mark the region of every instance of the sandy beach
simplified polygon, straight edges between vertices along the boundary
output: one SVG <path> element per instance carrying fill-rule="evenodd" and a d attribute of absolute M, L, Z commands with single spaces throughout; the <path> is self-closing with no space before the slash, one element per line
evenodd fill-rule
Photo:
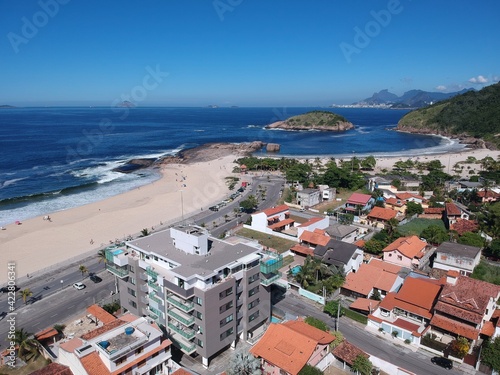
<path fill-rule="evenodd" d="M 63 211 L 47 213 L 51 220 L 44 220 L 43 216 L 24 221 L 21 225 L 12 224 L 0 231 L 0 263 L 6 266 L 9 261 L 15 261 L 17 277 L 36 276 L 58 263 L 95 251 L 114 240 L 136 235 L 144 228 L 151 229 L 181 220 L 182 218 L 207 209 L 210 205 L 227 197 L 229 192 L 225 178 L 232 175 L 233 161 L 238 157 L 234 154 L 224 156 L 215 154 L 216 159 L 201 161 L 192 160 L 187 164 L 183 163 L 169 164 L 162 167 L 162 178 L 153 183 L 105 200 Z M 0 284 L 7 282 L 7 273 L 3 271 L 0 275 Z"/>

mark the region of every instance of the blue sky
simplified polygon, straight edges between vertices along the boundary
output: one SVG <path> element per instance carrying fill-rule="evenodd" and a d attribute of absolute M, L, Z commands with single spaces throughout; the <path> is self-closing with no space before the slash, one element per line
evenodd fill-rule
<path fill-rule="evenodd" d="M 497 81 L 500 75 L 500 2 L 493 0 L 475 2 L 462 0 L 430 1 L 392 0 L 388 1 L 278 0 L 158 0 L 130 1 L 62 0 L 18 1 L 0 0 L 0 104 L 25 105 L 110 105 L 127 97 L 141 106 L 155 105 L 176 106 L 236 105 L 243 106 L 322 106 L 334 103 L 345 104 L 363 99 L 384 88 L 398 94 L 413 89 L 455 91 L 465 87 L 479 88 Z"/>

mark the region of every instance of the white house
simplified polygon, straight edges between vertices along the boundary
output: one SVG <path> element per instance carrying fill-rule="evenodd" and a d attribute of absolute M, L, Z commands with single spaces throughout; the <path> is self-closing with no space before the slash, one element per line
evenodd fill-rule
<path fill-rule="evenodd" d="M 470 276 L 477 265 L 479 264 L 481 255 L 481 249 L 477 247 L 448 242 L 443 242 L 436 250 L 433 264 L 433 268 L 449 271 L 456 271 L 465 276 Z"/>

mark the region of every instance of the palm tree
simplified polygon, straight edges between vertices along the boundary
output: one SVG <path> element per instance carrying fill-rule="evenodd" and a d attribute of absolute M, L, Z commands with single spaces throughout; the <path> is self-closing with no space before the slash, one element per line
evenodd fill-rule
<path fill-rule="evenodd" d="M 26 288 L 21 291 L 21 296 L 25 304 L 26 304 L 28 298 L 32 296 L 33 294 L 33 292 L 28 288 Z"/>
<path fill-rule="evenodd" d="M 27 332 L 22 328 L 19 330 L 15 330 L 14 335 L 14 343 L 18 348 L 18 352 L 20 357 L 26 360 L 26 354 L 29 353 L 36 354 L 38 347 L 38 342 L 34 339 L 32 334 Z"/>
<path fill-rule="evenodd" d="M 389 236 L 392 236 L 399 224 L 398 220 L 394 218 L 392 218 L 387 222 L 386 227 L 386 229 L 388 233 Z"/>
<path fill-rule="evenodd" d="M 103 262 L 105 266 L 107 262 L 106 253 L 105 249 L 102 249 L 97 252 L 98 262 L 99 263 Z"/>
<path fill-rule="evenodd" d="M 84 265 L 80 265 L 79 268 L 79 270 L 82 274 L 82 278 L 84 278 L 84 274 L 89 272 L 88 271 L 88 270 L 86 266 Z"/>

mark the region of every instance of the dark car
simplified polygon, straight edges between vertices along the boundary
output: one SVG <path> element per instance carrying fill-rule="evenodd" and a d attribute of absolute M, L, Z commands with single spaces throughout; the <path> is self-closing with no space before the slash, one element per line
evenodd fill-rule
<path fill-rule="evenodd" d="M 446 369 L 450 369 L 450 371 L 453 367 L 453 362 L 450 360 L 446 358 L 442 357 L 433 357 L 431 360 L 432 363 L 442 367 Z"/>
<path fill-rule="evenodd" d="M 98 276 L 94 274 L 93 273 L 90 277 L 90 280 L 94 282 L 94 283 L 98 283 L 102 281 L 102 279 Z"/>

